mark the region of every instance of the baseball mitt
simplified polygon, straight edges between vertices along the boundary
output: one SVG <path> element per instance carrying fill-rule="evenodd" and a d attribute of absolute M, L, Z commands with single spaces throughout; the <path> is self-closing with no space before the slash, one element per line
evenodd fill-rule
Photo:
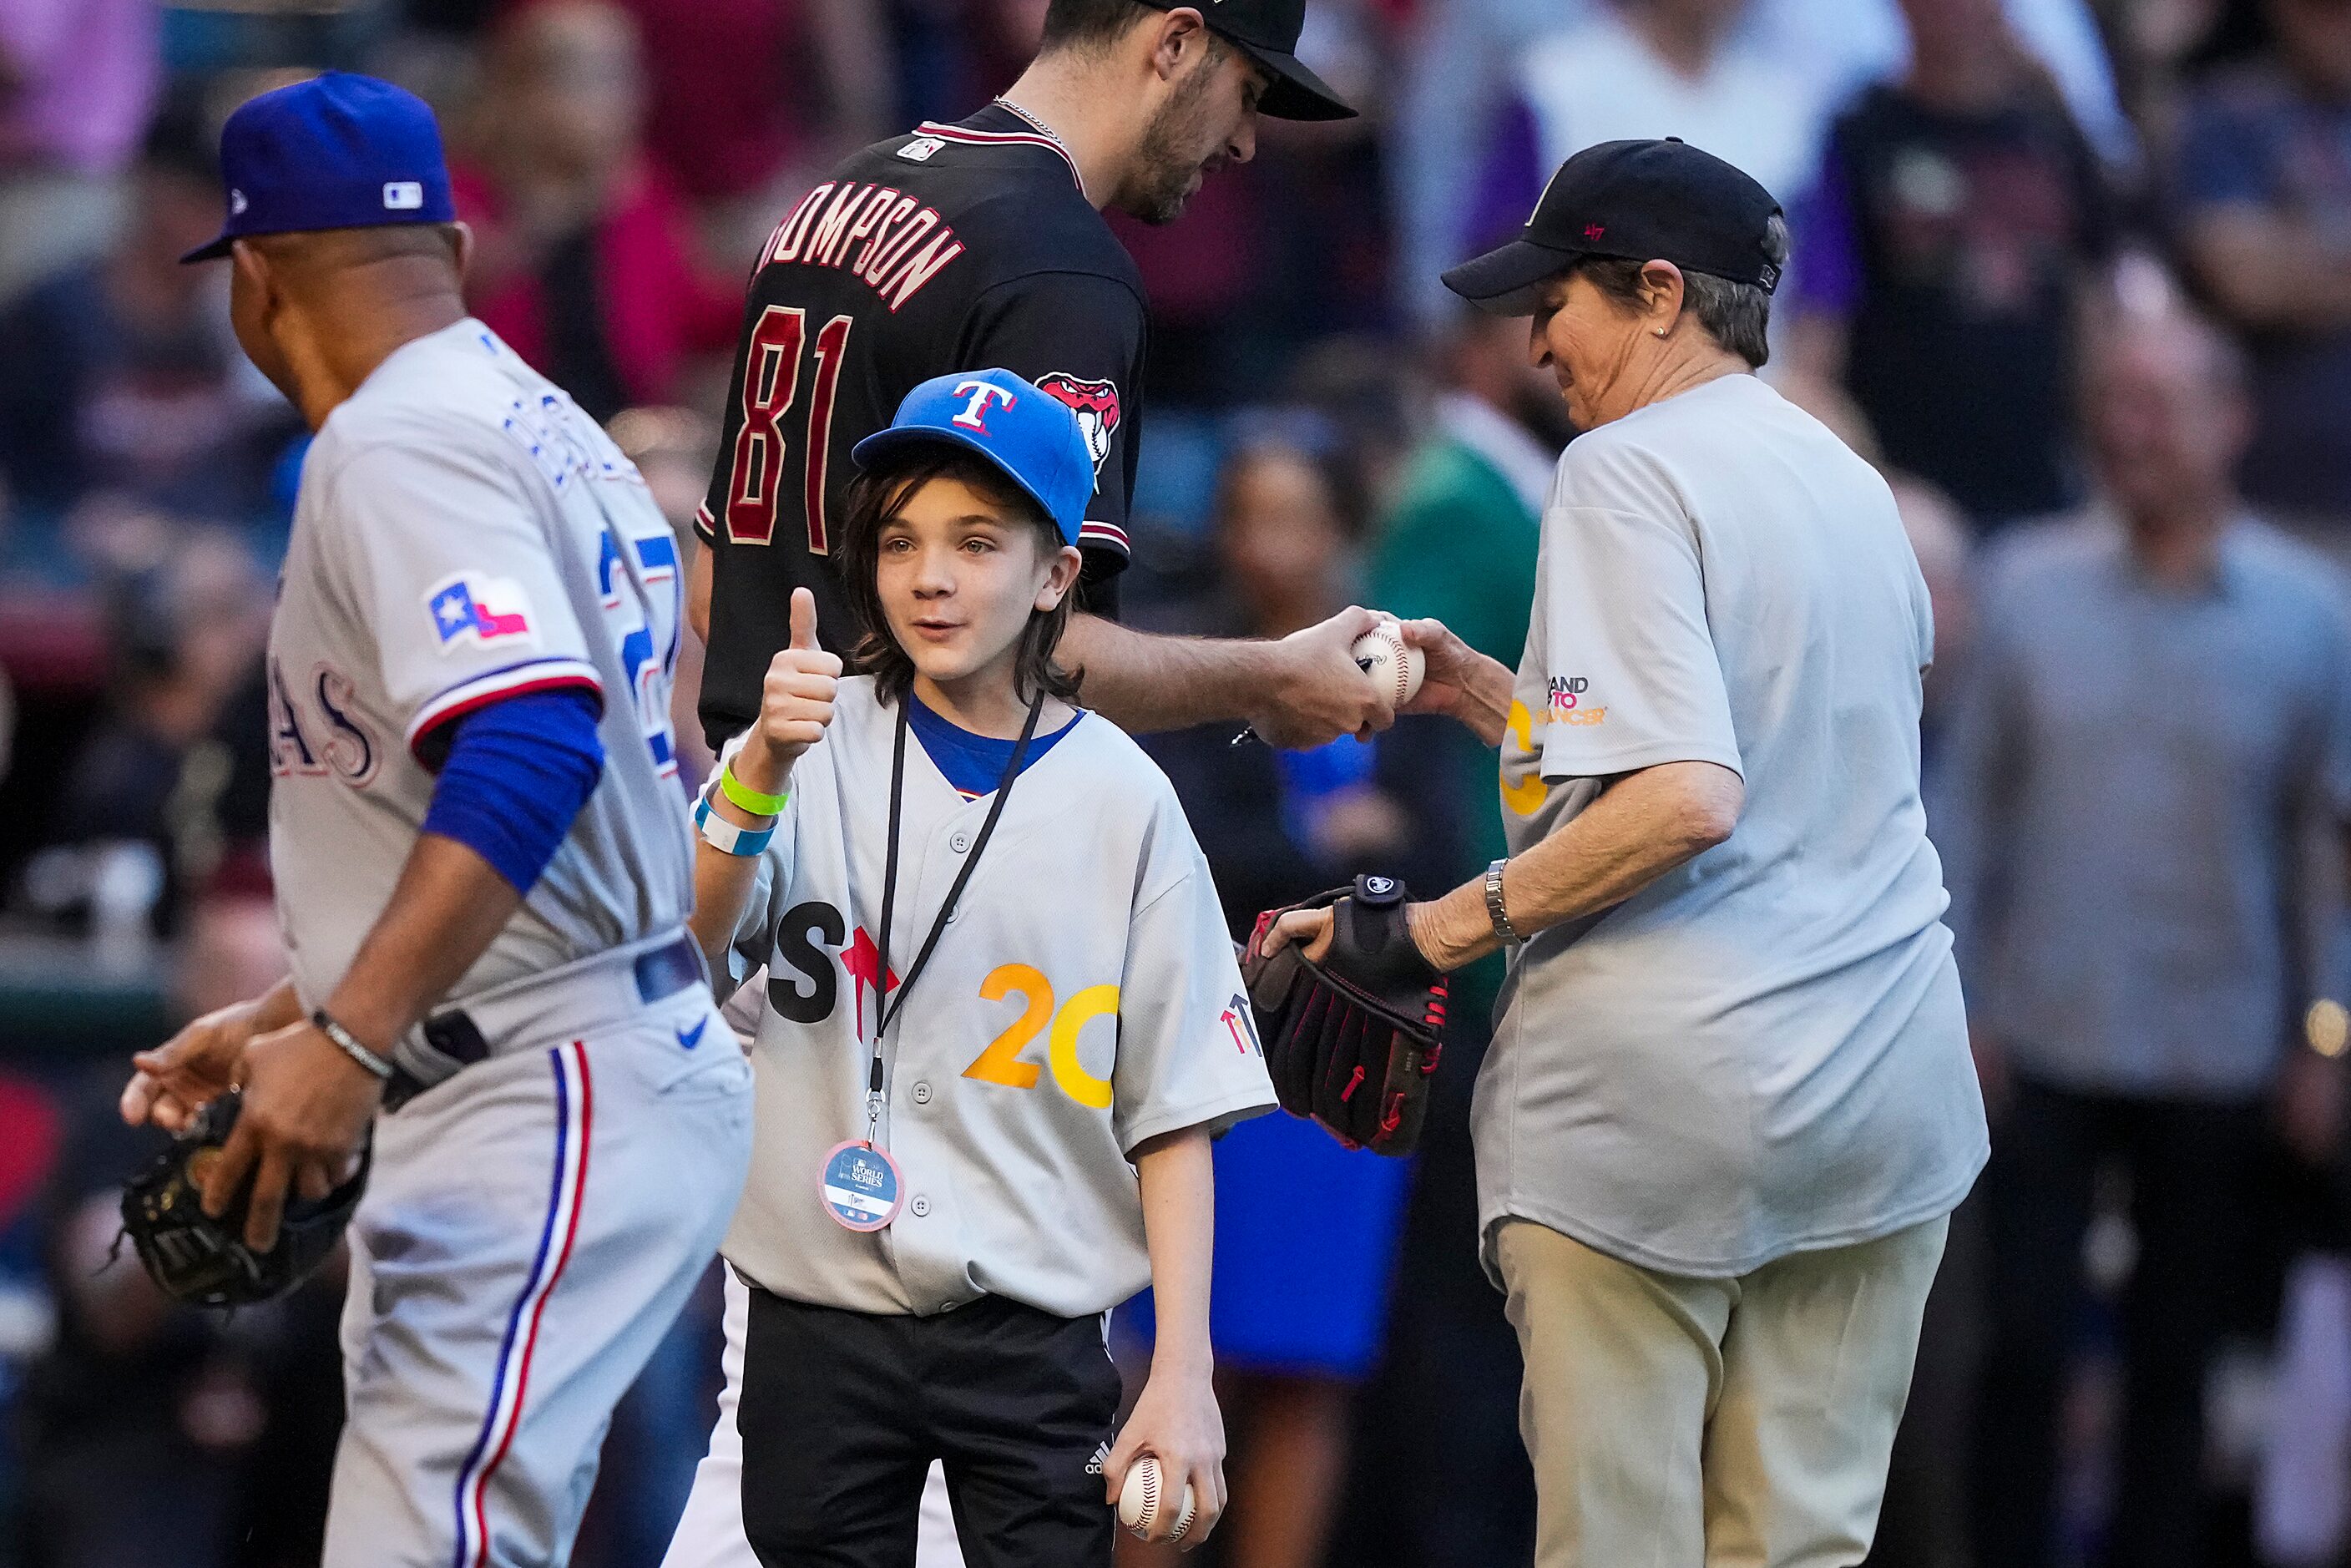
<path fill-rule="evenodd" d="M 1308 959 L 1302 944 L 1291 943 L 1270 959 L 1259 951 L 1268 929 L 1288 908 L 1259 915 L 1242 969 L 1279 1102 L 1290 1113 L 1317 1121 L 1348 1145 L 1393 1155 L 1410 1154 L 1420 1134 L 1431 1079 L 1439 1057 L 1448 982 L 1423 956 L 1410 936 L 1404 909 L 1409 894 L 1400 883 L 1386 877 L 1362 876 L 1351 887 L 1330 890 L 1289 909 L 1334 908 L 1333 942 L 1321 961 Z"/>
<path fill-rule="evenodd" d="M 371 1155 L 364 1149 L 355 1173 L 325 1197 L 312 1202 L 289 1195 L 277 1240 L 269 1251 L 256 1254 L 243 1239 L 246 1196 L 244 1192 L 218 1219 L 204 1215 L 201 1203 L 204 1175 L 229 1138 L 241 1107 L 241 1095 L 233 1090 L 204 1105 L 193 1124 L 125 1187 L 121 1206 L 122 1222 L 148 1274 L 167 1295 L 195 1305 L 233 1307 L 266 1302 L 289 1291 L 325 1261 L 341 1235 L 364 1188 Z"/>

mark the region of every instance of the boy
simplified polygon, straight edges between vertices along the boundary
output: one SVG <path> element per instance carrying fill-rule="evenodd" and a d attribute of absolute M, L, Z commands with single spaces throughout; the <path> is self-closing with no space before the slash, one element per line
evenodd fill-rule
<path fill-rule="evenodd" d="M 1167 781 L 1121 730 L 1071 706 L 1076 683 L 1052 661 L 1081 563 L 1074 543 L 1094 478 L 1083 434 L 1067 408 L 1009 371 L 980 371 L 917 386 L 890 428 L 860 443 L 841 566 L 865 632 L 853 678 L 816 645 L 811 596 L 794 593 L 793 643 L 770 664 L 759 714 L 697 808 L 696 938 L 733 982 L 763 962 L 770 973 L 755 1046 L 758 1127 L 752 1178 L 724 1250 L 752 1290 L 738 1402 L 745 1533 L 766 1565 L 909 1563 L 925 1469 L 941 1458 L 970 1563 L 1109 1563 L 1116 1486 L 1137 1454 L 1155 1454 L 1171 1491 L 1188 1481 L 1199 1508 L 1187 1542 L 1206 1536 L 1224 1505 L 1222 1426 L 1210 1385 L 1207 1313 L 1213 1184 L 1209 1135 L 1274 1103 L 1209 873 Z M 1102 1344 L 1103 1313 L 1149 1282 L 1162 1324 L 1148 1384 L 1113 1447 L 1119 1382 Z"/>

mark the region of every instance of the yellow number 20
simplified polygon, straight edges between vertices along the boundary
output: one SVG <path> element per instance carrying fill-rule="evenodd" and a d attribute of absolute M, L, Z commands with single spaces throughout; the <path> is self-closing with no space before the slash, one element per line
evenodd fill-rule
<path fill-rule="evenodd" d="M 1104 1016 L 1116 1019 L 1120 992 L 1116 984 L 1101 984 L 1082 989 L 1056 1013 L 1050 983 L 1034 967 L 1009 963 L 992 971 L 981 983 L 980 997 L 996 1001 L 1016 993 L 1024 998 L 1023 1013 L 964 1071 L 964 1077 L 1019 1089 L 1033 1088 L 1040 1074 L 1038 1063 L 1019 1060 L 1019 1053 L 1050 1023 L 1048 1055 L 1054 1082 L 1072 1100 L 1090 1108 L 1107 1109 L 1113 1100 L 1111 1081 L 1091 1073 L 1078 1058 L 1078 1040 L 1086 1024 Z"/>

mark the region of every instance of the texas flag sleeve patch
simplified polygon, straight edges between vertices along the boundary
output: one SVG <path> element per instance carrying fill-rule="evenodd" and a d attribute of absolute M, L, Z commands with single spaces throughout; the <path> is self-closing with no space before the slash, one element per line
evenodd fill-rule
<path fill-rule="evenodd" d="M 509 580 L 462 572 L 443 580 L 428 591 L 424 601 L 441 650 L 446 652 L 466 642 L 486 645 L 528 645 L 537 643 L 528 599 L 518 585 Z"/>

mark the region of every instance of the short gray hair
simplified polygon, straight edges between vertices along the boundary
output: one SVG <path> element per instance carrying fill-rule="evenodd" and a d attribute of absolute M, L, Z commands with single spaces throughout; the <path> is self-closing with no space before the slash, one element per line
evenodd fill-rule
<path fill-rule="evenodd" d="M 1684 270 L 1685 308 L 1720 347 L 1746 361 L 1751 369 L 1761 369 L 1769 360 L 1768 330 L 1771 295 L 1761 287 L 1691 270 Z M 1644 261 L 1612 257 L 1589 257 L 1572 269 L 1589 278 L 1604 297 L 1627 307 L 1639 301 Z M 1769 220 L 1763 241 L 1764 256 L 1775 268 L 1784 269 L 1791 246 L 1785 218 L 1775 213 Z"/>

